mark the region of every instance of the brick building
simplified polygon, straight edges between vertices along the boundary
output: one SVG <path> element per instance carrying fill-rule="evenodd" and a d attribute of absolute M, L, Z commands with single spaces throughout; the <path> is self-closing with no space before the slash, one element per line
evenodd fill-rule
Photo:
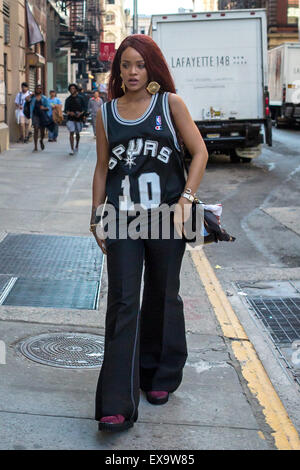
<path fill-rule="evenodd" d="M 29 46 L 28 39 L 28 27 L 26 7 L 26 0 L 0 0 L 0 151 L 6 150 L 9 146 L 9 141 L 15 141 L 19 138 L 18 128 L 15 118 L 15 106 L 14 101 L 17 94 L 20 90 L 20 86 L 23 81 L 29 82 L 32 91 L 37 81 L 46 84 L 46 68 L 45 45 L 44 41 L 40 43 Z M 43 40 L 46 40 L 46 0 L 29 0 L 28 3 L 32 14 L 36 21 L 38 29 L 41 33 Z"/>
<path fill-rule="evenodd" d="M 299 37 L 299 28 L 298 21 L 300 13 L 299 4 L 299 0 L 219 0 L 218 5 L 219 10 L 226 9 L 260 8 L 266 8 L 268 17 L 268 36 L 269 48 L 274 47 L 284 42 L 289 42 L 298 41 Z"/>
<path fill-rule="evenodd" d="M 14 102 L 15 96 L 19 90 L 20 83 L 25 79 L 25 4 L 24 0 L 0 0 L 0 96 L 0 151 L 6 150 L 9 146 L 9 139 L 15 135 L 17 131 L 17 127 L 15 123 L 15 109 Z"/>

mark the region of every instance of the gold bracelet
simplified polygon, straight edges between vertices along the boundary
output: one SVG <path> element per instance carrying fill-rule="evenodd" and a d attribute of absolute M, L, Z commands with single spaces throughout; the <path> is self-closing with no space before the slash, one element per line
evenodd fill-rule
<path fill-rule="evenodd" d="M 193 195 L 194 197 L 196 194 L 196 192 L 192 194 L 192 189 L 190 188 L 185 188 L 183 192 L 189 194 Z"/>
<path fill-rule="evenodd" d="M 92 227 L 97 227 L 98 224 L 90 224 L 89 231 L 91 232 L 95 232 L 93 231 L 97 230 Z"/>

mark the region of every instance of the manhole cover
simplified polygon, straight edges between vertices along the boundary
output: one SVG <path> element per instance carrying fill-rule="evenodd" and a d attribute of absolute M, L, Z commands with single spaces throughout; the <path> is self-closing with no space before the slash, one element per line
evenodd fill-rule
<path fill-rule="evenodd" d="M 100 336 L 88 334 L 76 333 L 53 333 L 51 334 L 44 334 L 30 338 L 18 344 L 19 349 L 23 355 L 32 360 L 39 363 L 55 367 L 70 368 L 98 368 L 102 364 L 104 349 L 104 338 Z"/>

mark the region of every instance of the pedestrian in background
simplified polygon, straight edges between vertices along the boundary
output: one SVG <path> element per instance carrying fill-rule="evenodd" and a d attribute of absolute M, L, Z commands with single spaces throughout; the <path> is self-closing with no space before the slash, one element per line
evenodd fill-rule
<path fill-rule="evenodd" d="M 86 122 L 89 98 L 87 94 L 85 89 L 79 84 L 78 87 L 78 95 L 82 98 L 85 105 L 85 110 L 83 117 L 83 126 L 84 128 L 88 128 L 88 126 L 87 122 Z"/>
<path fill-rule="evenodd" d="M 96 118 L 98 110 L 100 109 L 103 103 L 102 99 L 100 98 L 100 94 L 98 90 L 94 91 L 94 96 L 90 98 L 88 105 L 88 111 L 91 115 L 94 137 L 96 137 Z"/>
<path fill-rule="evenodd" d="M 70 95 L 66 100 L 65 103 L 64 111 L 67 116 L 67 127 L 70 133 L 70 144 L 71 148 L 70 155 L 74 155 L 74 152 L 77 152 L 79 147 L 80 135 L 83 125 L 83 120 L 86 109 L 85 103 L 82 97 L 78 93 L 78 86 L 75 84 L 70 84 L 68 88 Z M 76 146 L 74 150 L 74 133 L 76 136 Z"/>
<path fill-rule="evenodd" d="M 38 151 L 38 147 L 37 145 L 39 133 L 40 133 L 40 146 L 43 151 L 45 147 L 43 141 L 45 134 L 45 129 L 52 120 L 50 116 L 50 104 L 46 96 L 42 94 L 42 86 L 38 83 L 35 88 L 35 94 L 26 97 L 26 101 L 30 101 L 30 117 L 32 120 L 32 124 L 34 128 L 34 147 L 33 151 Z"/>
<path fill-rule="evenodd" d="M 28 88 L 28 84 L 24 81 L 21 85 L 21 91 L 17 94 L 15 99 L 16 113 L 16 120 L 20 131 L 20 135 L 19 142 L 26 143 L 28 142 L 29 138 L 30 120 L 24 115 L 23 110 L 26 97 L 30 95 L 31 93 Z"/>
<path fill-rule="evenodd" d="M 79 83 L 78 88 L 78 94 L 82 99 L 84 103 L 84 111 L 87 112 L 88 107 L 88 103 L 89 99 L 85 91 L 81 85 Z"/>
<path fill-rule="evenodd" d="M 59 111 L 60 111 L 62 107 L 62 103 L 60 99 L 56 96 L 56 91 L 54 90 L 50 90 L 50 96 L 48 100 L 50 104 L 50 113 L 52 118 L 54 122 L 53 132 L 52 133 L 49 129 L 48 134 L 48 141 L 51 142 L 57 142 L 58 133 L 59 131 L 58 120 L 56 116 L 60 114 Z"/>
<path fill-rule="evenodd" d="M 100 94 L 100 96 L 103 101 L 103 103 L 107 102 L 108 101 L 107 94 L 107 85 L 105 84 L 101 84 L 98 86 L 98 90 Z"/>

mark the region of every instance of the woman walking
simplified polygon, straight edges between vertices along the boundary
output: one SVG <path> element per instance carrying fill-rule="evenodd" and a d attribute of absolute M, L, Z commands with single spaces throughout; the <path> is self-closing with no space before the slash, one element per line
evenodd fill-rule
<path fill-rule="evenodd" d="M 48 141 L 51 142 L 57 142 L 58 135 L 59 131 L 59 126 L 57 120 L 57 119 L 61 113 L 62 116 L 62 103 L 60 99 L 56 96 L 56 91 L 51 89 L 49 93 L 50 97 L 48 99 L 50 106 L 50 114 L 53 120 L 53 129 L 52 131 L 48 130 Z"/>
<path fill-rule="evenodd" d="M 88 105 L 88 111 L 91 115 L 93 130 L 95 138 L 96 136 L 96 118 L 98 110 L 100 109 L 103 103 L 102 98 L 101 100 L 99 91 L 95 91 L 94 94 L 95 95 L 91 98 L 90 99 Z"/>
<path fill-rule="evenodd" d="M 184 103 L 175 93 L 175 86 L 164 57 L 156 44 L 149 36 L 133 35 L 125 39 L 120 46 L 113 61 L 109 85 L 109 94 L 112 100 L 104 104 L 97 116 L 97 161 L 93 182 L 93 203 L 90 229 L 103 252 L 107 254 L 108 294 L 105 333 L 105 347 L 104 358 L 97 386 L 95 419 L 99 422 L 99 429 L 105 431 L 121 431 L 132 426 L 138 417 L 139 389 L 145 392 L 147 400 L 152 404 L 161 405 L 167 402 L 170 394 L 180 386 L 187 353 L 182 300 L 178 294 L 180 269 L 185 249 L 185 239 L 174 236 L 174 218 L 171 218 L 171 236 L 166 239 L 160 232 L 158 239 L 113 236 L 103 239 L 97 233 L 97 207 L 107 199 L 106 205 L 113 205 L 119 220 L 124 213 L 128 215 L 127 224 L 133 219 L 130 214 L 134 205 L 141 204 L 151 220 L 151 212 L 164 204 L 178 203 L 176 207 L 184 212 L 185 207 L 191 208 L 191 203 L 204 173 L 208 156 L 204 142 Z M 186 182 L 184 177 L 181 150 L 176 133 L 177 131 L 193 158 Z M 143 300 L 140 308 L 140 294 L 142 271 L 145 264 Z"/>
<path fill-rule="evenodd" d="M 40 131 L 40 146 L 43 151 L 45 147 L 43 141 L 45 134 L 45 128 L 50 121 L 50 104 L 46 96 L 42 95 L 42 86 L 38 84 L 35 88 L 35 93 L 25 98 L 28 101 L 30 101 L 30 117 L 32 120 L 32 124 L 34 128 L 34 147 L 33 151 L 38 151 L 38 137 Z"/>

